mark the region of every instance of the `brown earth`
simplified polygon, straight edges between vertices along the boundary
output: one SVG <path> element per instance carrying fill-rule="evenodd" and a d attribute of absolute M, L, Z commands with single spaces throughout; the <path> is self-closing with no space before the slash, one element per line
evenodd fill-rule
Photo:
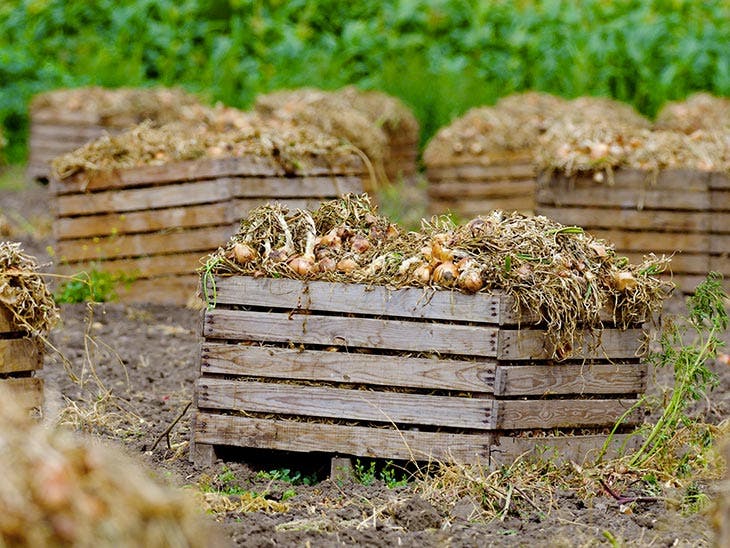
<path fill-rule="evenodd" d="M 474 508 L 468 500 L 454 501 L 450 511 L 426 501 L 417 481 L 391 489 L 378 479 L 372 485 L 326 480 L 329 464 L 327 456 L 245 451 L 228 452 L 210 468 L 195 468 L 187 458 L 191 411 L 185 408 L 190 401 L 198 367 L 200 312 L 178 307 L 111 304 L 61 306 L 62 321 L 49 338 L 56 350 L 48 354 L 42 374 L 46 384 L 45 420 L 51 423 L 59 421 L 118 446 L 150 466 L 161 480 L 194 489 L 206 484 L 212 490 L 238 488 L 227 500 L 229 510 L 214 515 L 233 545 L 248 546 L 511 546 L 515 545 L 588 546 L 604 544 L 650 546 L 700 546 L 712 544 L 712 533 L 705 515 L 685 515 L 659 501 L 637 504 L 629 512 L 599 489 L 586 500 L 567 490 L 555 490 L 553 497 L 535 500 L 537 506 L 486 524 L 468 520 Z M 41 262 L 50 262 L 49 200 L 44 187 L 30 186 L 21 190 L 0 190 L 0 213 L 9 219 L 13 231 L 9 239 L 24 242 L 26 252 L 36 255 Z M 712 423 L 727 418 L 730 407 L 730 367 L 719 362 L 713 366 L 720 375 L 721 383 L 696 410 Z M 258 503 L 285 503 L 284 512 L 239 511 L 250 498 L 245 492 L 259 493 Z M 317 480 L 312 486 L 271 479 L 265 472 L 286 469 Z M 706 481 L 701 488 L 712 496 L 718 484 Z M 667 372 L 659 373 L 655 385 L 667 384 Z M 681 310 L 681 299 L 676 299 L 669 308 Z M 81 380 L 72 382 L 71 373 Z"/>

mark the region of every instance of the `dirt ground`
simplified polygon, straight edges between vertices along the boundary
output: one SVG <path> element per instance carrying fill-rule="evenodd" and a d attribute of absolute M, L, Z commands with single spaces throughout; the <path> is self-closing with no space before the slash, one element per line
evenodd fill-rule
<path fill-rule="evenodd" d="M 711 546 L 712 532 L 705 514 L 684 515 L 659 500 L 637 505 L 629 512 L 604 492 L 596 489 L 595 496 L 585 500 L 570 491 L 556 491 L 554 500 L 536 500 L 536 507 L 487 524 L 470 521 L 471 508 L 457 500 L 450 511 L 428 501 L 416 483 L 390 488 L 377 479 L 372 485 L 326 480 L 330 460 L 320 456 L 244 451 L 229 452 L 210 468 L 197 468 L 186 458 L 192 412 L 188 408 L 198 370 L 200 312 L 180 307 L 110 304 L 61 306 L 62 321 L 49 338 L 56 350 L 48 353 L 42 373 L 46 389 L 45 421 L 63 423 L 119 447 L 149 465 L 161 480 L 194 489 L 207 484 L 214 489 L 235 486 L 240 490 L 227 498 L 230 510 L 213 515 L 234 546 L 510 546 L 517 545 L 556 546 L 630 545 L 645 546 Z M 0 190 L 0 211 L 10 222 L 12 233 L 5 238 L 23 242 L 25 249 L 46 265 L 51 261 L 47 247 L 51 244 L 49 202 L 46 187 L 30 185 L 19 190 Z M 720 375 L 721 384 L 697 410 L 714 424 L 727 417 L 730 406 L 730 367 L 719 362 L 713 366 Z M 285 469 L 317 480 L 311 486 L 272 479 L 268 471 Z M 270 511 L 239 511 L 247 504 L 246 492 L 255 492 L 272 507 Z M 717 486 L 712 481 L 701 486 L 711 496 Z M 666 374 L 657 376 L 656 383 L 666 383 Z M 670 306 L 680 309 L 681 300 Z"/>

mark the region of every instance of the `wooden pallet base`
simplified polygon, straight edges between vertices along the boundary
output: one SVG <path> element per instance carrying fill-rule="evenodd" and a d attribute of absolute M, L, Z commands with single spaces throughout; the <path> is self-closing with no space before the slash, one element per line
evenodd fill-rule
<path fill-rule="evenodd" d="M 608 438 L 607 434 L 569 435 L 555 435 L 547 431 L 532 437 L 515 437 L 498 433 L 461 434 L 336 425 L 200 413 L 195 417 L 194 440 L 189 458 L 198 465 L 207 466 L 214 462 L 217 447 L 229 446 L 300 452 L 328 453 L 360 457 L 427 462 L 481 463 L 493 467 L 509 464 L 518 458 L 527 455 L 560 461 L 572 461 L 580 463 L 597 458 Z M 630 437 L 626 434 L 620 434 L 613 437 L 607 456 L 617 455 Z"/>

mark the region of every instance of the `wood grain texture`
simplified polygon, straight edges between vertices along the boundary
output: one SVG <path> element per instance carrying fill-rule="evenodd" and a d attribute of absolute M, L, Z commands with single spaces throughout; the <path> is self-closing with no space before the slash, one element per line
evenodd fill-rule
<path fill-rule="evenodd" d="M 510 430 L 517 429 L 541 429 L 583 427 L 613 426 L 621 416 L 639 400 L 633 399 L 543 399 L 541 400 L 505 400 L 495 401 L 495 406 L 492 414 L 494 427 L 498 429 Z M 626 419 L 626 424 L 637 424 L 640 416 L 636 413 Z"/>
<path fill-rule="evenodd" d="M 211 252 L 224 245 L 235 231 L 235 227 L 231 225 L 225 226 L 220 226 L 196 228 L 185 230 L 174 230 L 143 234 L 122 235 L 105 238 L 66 240 L 59 241 L 56 247 L 56 256 L 60 262 L 74 262 L 146 256 L 160 254 L 168 254 L 197 251 L 204 252 Z"/>
<path fill-rule="evenodd" d="M 58 264 L 56 270 L 58 274 L 73 275 L 83 271 L 95 270 L 114 274 L 119 272 L 132 276 L 136 279 L 151 278 L 178 274 L 195 275 L 197 270 L 201 265 L 201 259 L 205 256 L 203 251 L 197 252 L 160 255 L 136 258 L 110 259 L 112 260 L 65 263 Z"/>
<path fill-rule="evenodd" d="M 486 199 L 470 199 L 460 200 L 455 198 L 451 200 L 432 200 L 429 205 L 429 210 L 431 214 L 436 215 L 445 214 L 450 212 L 458 215 L 463 219 L 469 219 L 478 216 L 486 216 L 493 210 L 498 209 L 507 212 L 511 212 L 515 211 L 528 213 L 534 211 L 535 207 L 534 195 L 529 194 L 523 196 Z"/>
<path fill-rule="evenodd" d="M 506 465 L 511 465 L 516 459 L 535 457 L 559 464 L 572 462 L 582 464 L 589 462 L 593 463 L 598 458 L 607 439 L 606 435 L 594 434 L 596 435 L 551 435 L 536 437 L 516 437 L 501 435 L 495 437 L 495 442 L 490 448 L 490 468 L 495 468 Z M 622 448 L 626 450 L 637 447 L 639 439 L 626 434 L 616 434 L 608 445 L 606 459 L 621 455 Z"/>
<path fill-rule="evenodd" d="M 627 189 L 640 192 L 649 190 L 691 192 L 705 192 L 710 189 L 712 176 L 710 172 L 687 169 L 676 169 L 660 170 L 657 174 L 650 171 L 631 168 L 618 168 L 613 171 L 612 181 L 604 174 L 602 180 L 598 181 L 595 177 L 595 172 L 584 173 L 568 176 L 560 172 L 549 173 L 541 172 L 538 176 L 538 181 L 541 186 L 553 185 L 557 188 L 563 188 L 567 190 L 599 188 L 618 189 Z"/>
<path fill-rule="evenodd" d="M 488 433 L 473 435 L 424 432 L 405 430 L 368 428 L 359 426 L 334 425 L 269 419 L 261 419 L 197 412 L 193 437 L 195 443 L 200 443 L 303 452 L 327 452 L 377 458 L 428 461 L 432 460 L 470 462 L 487 461 L 491 437 Z"/>
<path fill-rule="evenodd" d="M 578 364 L 530 365 L 523 366 L 499 365 L 495 373 L 494 392 L 496 396 L 524 396 L 610 394 L 636 394 L 645 392 L 647 379 L 647 364 L 582 363 Z"/>
<path fill-rule="evenodd" d="M 54 237 L 59 240 L 154 232 L 162 230 L 211 226 L 236 223 L 240 214 L 232 202 L 177 207 L 122 213 L 106 213 L 77 217 L 63 217 L 55 219 L 53 225 Z"/>
<path fill-rule="evenodd" d="M 246 276 L 216 277 L 216 305 L 227 305 L 244 304 L 248 306 L 362 314 L 378 316 L 402 317 L 467 321 L 491 324 L 516 323 L 517 315 L 513 310 L 514 300 L 501 293 L 481 293 L 469 295 L 454 291 L 435 291 L 418 288 L 405 288 L 394 290 L 381 286 L 375 286 L 317 281 L 303 281 L 279 278 L 254 278 Z"/>
<path fill-rule="evenodd" d="M 216 178 L 241 176 L 252 177 L 282 177 L 288 175 L 282 167 L 274 158 L 251 156 L 236 158 L 203 159 L 172 162 L 160 165 L 149 165 L 125 169 L 119 169 L 100 172 L 79 173 L 55 185 L 55 191 L 60 194 L 126 188 L 155 184 Z M 367 173 L 361 158 L 354 154 L 346 154 L 338 157 L 326 158 L 321 157 L 309 158 L 302 162 L 291 175 L 307 176 L 356 175 Z"/>
<path fill-rule="evenodd" d="M 243 375 L 282 379 L 363 384 L 381 386 L 394 386 L 434 390 L 467 391 L 477 393 L 491 393 L 493 389 L 496 362 L 492 360 L 468 361 L 373 355 L 366 354 L 237 345 L 211 342 L 203 342 L 201 350 L 201 374 Z M 507 383 L 511 386 L 520 382 L 510 377 Z"/>
<path fill-rule="evenodd" d="M 199 280 L 198 275 L 177 275 L 175 276 L 165 276 L 154 278 L 137 280 L 129 284 L 122 284 L 116 288 L 121 303 L 140 303 L 169 304 L 183 306 L 202 307 L 202 302 L 196 297 Z"/>
<path fill-rule="evenodd" d="M 36 370 L 41 369 L 43 365 L 43 348 L 39 340 L 31 338 L 15 338 L 11 339 L 0 339 L 0 374 L 4 374 Z"/>
<path fill-rule="evenodd" d="M 429 180 L 460 179 L 464 180 L 477 179 L 504 178 L 531 178 L 536 176 L 536 171 L 532 164 L 532 159 L 530 154 L 523 152 L 513 154 L 497 155 L 491 155 L 480 158 L 468 157 L 448 163 L 426 162 L 426 175 Z"/>
<path fill-rule="evenodd" d="M 625 230 L 639 230 L 695 232 L 708 232 L 711 228 L 712 215 L 705 211 L 670 211 L 591 207 L 554 207 L 538 204 L 535 212 L 539 215 L 543 215 L 566 225 L 582 226 L 588 233 L 595 229 L 612 229 L 616 227 L 620 227 Z"/>
<path fill-rule="evenodd" d="M 492 399 L 453 397 L 337 388 L 212 378 L 199 378 L 196 387 L 198 409 L 253 412 L 351 420 L 361 420 L 386 423 L 426 425 L 487 430 L 493 429 Z M 523 415 L 529 420 L 529 412 Z M 509 417 L 516 416 L 516 410 Z"/>
<path fill-rule="evenodd" d="M 589 332 L 583 332 L 584 341 L 581 348 L 565 349 L 567 353 L 564 357 L 572 359 L 631 359 L 640 357 L 645 349 L 643 342 L 646 333 L 640 329 L 603 329 L 594 335 Z M 545 339 L 545 332 L 540 330 L 523 329 L 519 330 L 500 330 L 497 354 L 497 360 L 540 360 L 551 359 L 554 354 L 554 349 L 547 347 Z"/>
<path fill-rule="evenodd" d="M 361 177 L 345 176 L 338 177 L 328 176 L 326 177 L 314 177 L 236 178 L 230 178 L 233 196 L 241 198 L 308 198 L 317 197 L 321 198 L 342 196 L 347 193 L 361 193 L 364 189 Z"/>
<path fill-rule="evenodd" d="M 566 188 L 546 187 L 538 188 L 536 195 L 537 203 L 543 206 L 586 206 L 629 209 L 666 209 L 673 210 L 706 211 L 710 209 L 710 194 L 706 192 L 689 192 L 649 189 L 638 191 L 628 188 L 619 188 L 593 185 L 593 187 L 579 188 Z"/>
<path fill-rule="evenodd" d="M 468 182 L 451 180 L 433 181 L 429 183 L 428 192 L 431 199 L 455 199 L 482 198 L 486 199 L 493 198 L 506 198 L 518 196 L 530 195 L 534 193 L 536 185 L 534 180 L 517 179 L 517 180 L 472 181 Z"/>
<path fill-rule="evenodd" d="M 639 251 L 650 250 L 656 253 L 670 253 L 681 251 L 700 253 L 705 252 L 710 248 L 710 236 L 706 233 L 691 233 L 677 232 L 673 233 L 650 231 L 627 231 L 619 229 L 595 229 L 588 231 L 596 238 L 603 239 L 614 245 L 618 253 L 625 251 Z"/>
<path fill-rule="evenodd" d="M 472 356 L 493 357 L 497 354 L 497 328 L 394 320 L 386 321 L 370 318 L 327 316 L 304 314 L 271 313 L 216 309 L 206 311 L 204 323 L 204 337 L 218 339 L 264 341 L 303 344 L 312 344 L 356 348 L 382 348 L 396 350 Z"/>

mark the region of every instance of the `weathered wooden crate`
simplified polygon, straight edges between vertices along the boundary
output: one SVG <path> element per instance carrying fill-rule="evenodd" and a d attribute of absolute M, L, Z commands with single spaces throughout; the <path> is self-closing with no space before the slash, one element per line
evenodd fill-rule
<path fill-rule="evenodd" d="M 596 174 L 589 173 L 568 177 L 561 173 L 543 174 L 539 177 L 537 196 L 537 213 L 550 217 L 564 224 L 581 226 L 593 235 L 615 244 L 617 253 L 628 257 L 632 263 L 640 262 L 643 256 L 651 252 L 658 254 L 674 254 L 671 264 L 672 279 L 683 292 L 691 292 L 712 269 L 730 277 L 730 178 L 725 174 L 685 170 L 664 170 L 655 175 L 645 171 L 633 169 L 617 169 L 610 184 L 602 174 L 601 182 L 595 181 Z"/>
<path fill-rule="evenodd" d="M 22 327 L 18 326 L 11 312 L 4 305 L 0 304 L 0 386 L 12 392 L 19 402 L 30 410 L 41 409 L 43 402 L 43 381 L 35 376 L 36 371 L 43 367 L 43 345 L 37 338 L 29 335 Z"/>
<path fill-rule="evenodd" d="M 131 120 L 129 124 L 111 123 L 101 124 L 96 115 L 75 111 L 46 111 L 31 114 L 31 119 L 29 135 L 29 155 L 26 173 L 27 179 L 47 182 L 50 178 L 51 172 L 51 163 L 53 159 L 76 149 L 105 135 L 112 135 L 120 133 L 127 127 L 135 123 Z"/>
<path fill-rule="evenodd" d="M 355 155 L 347 155 L 332 163 L 314 158 L 294 173 L 287 173 L 273 159 L 253 156 L 221 159 L 205 159 L 94 173 L 81 173 L 63 181 L 51 181 L 55 200 L 54 234 L 56 241 L 55 253 L 60 273 L 69 274 L 91 268 L 112 273 L 122 272 L 135 277 L 135 281 L 118 289 L 122 301 L 185 304 L 197 290 L 197 278 L 195 271 L 200 265 L 200 257 L 219 248 L 236 230 L 240 219 L 251 209 L 270 201 L 277 201 L 290 207 L 316 208 L 322 200 L 338 197 L 349 192 L 362 192 L 363 162 Z"/>
<path fill-rule="evenodd" d="M 197 382 L 192 458 L 201 461 L 212 458 L 216 445 L 310 452 L 323 452 L 392 459 L 454 459 L 464 462 L 502 462 L 543 447 L 556 449 L 571 458 L 582 459 L 599 450 L 606 438 L 605 433 L 637 400 L 646 387 L 647 365 L 642 361 L 643 331 L 638 327 L 624 331 L 610 326 L 586 336 L 585 345 L 566 361 L 555 362 L 545 343 L 544 330 L 530 318 L 516 315 L 512 300 L 502 293 L 468 295 L 449 291 L 428 292 L 414 287 L 395 290 L 364 285 L 235 276 L 216 279 L 216 306 L 204 313 L 200 376 Z"/>
<path fill-rule="evenodd" d="M 495 208 L 510 212 L 515 211 L 531 214 L 535 208 L 536 173 L 533 166 L 531 153 L 526 152 L 509 155 L 501 152 L 499 157 L 465 157 L 461 163 L 456 156 L 450 164 L 426 165 L 426 171 L 431 214 L 442 214 L 449 211 L 464 219 L 486 214 Z"/>

